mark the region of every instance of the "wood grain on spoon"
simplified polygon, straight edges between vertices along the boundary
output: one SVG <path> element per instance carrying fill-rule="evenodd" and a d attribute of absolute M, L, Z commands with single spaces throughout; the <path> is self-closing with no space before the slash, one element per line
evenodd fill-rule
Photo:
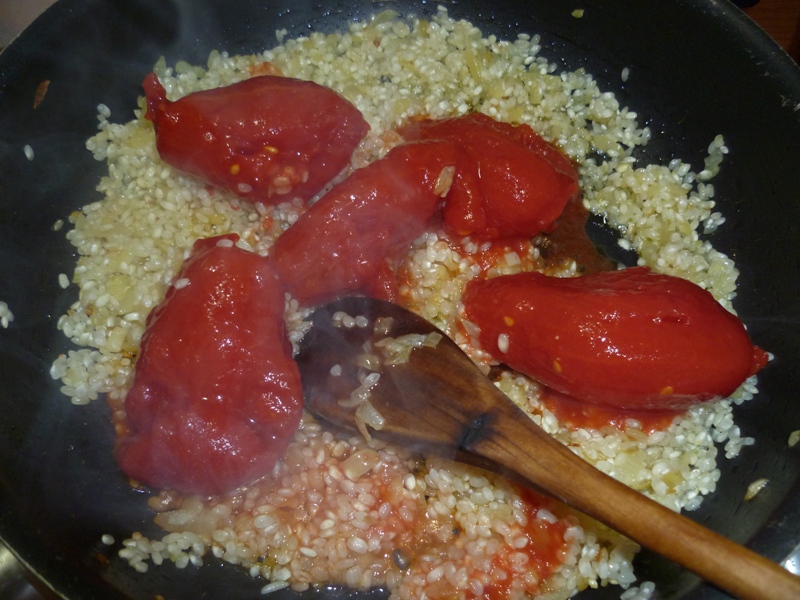
<path fill-rule="evenodd" d="M 386 421 L 379 431 L 369 431 L 376 436 L 420 451 L 468 461 L 516 477 L 600 521 L 684 567 L 738 598 L 767 599 L 800 599 L 800 579 L 778 565 L 668 509 L 598 471 L 541 429 L 493 384 L 451 340 L 444 336 L 435 347 L 422 346 L 411 351 L 408 362 L 383 366 L 378 384 L 370 390 L 369 401 Z M 298 358 L 306 396 L 306 407 L 313 413 L 335 425 L 355 430 L 354 407 L 340 404 L 358 385 L 356 359 L 365 353 L 365 343 L 389 336 L 395 338 L 409 334 L 427 334 L 437 329 L 422 318 L 398 306 L 367 298 L 346 298 L 319 309 L 312 317 L 313 327 L 305 337 Z M 333 315 L 338 312 L 366 317 L 370 325 L 346 327 L 333 325 Z M 378 317 L 392 317 L 392 327 L 388 333 L 373 334 L 373 324 Z"/>

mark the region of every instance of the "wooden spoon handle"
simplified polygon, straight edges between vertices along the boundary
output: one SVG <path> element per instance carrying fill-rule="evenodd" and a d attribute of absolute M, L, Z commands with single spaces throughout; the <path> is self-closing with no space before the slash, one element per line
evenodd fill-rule
<path fill-rule="evenodd" d="M 677 563 L 740 599 L 800 599 L 800 578 L 774 563 L 679 514 L 672 511 L 597 470 L 539 428 L 513 405 L 508 404 L 493 418 L 487 421 L 483 429 L 462 447 L 466 451 L 493 461 L 529 480 L 533 485 L 592 517 L 612 527 L 630 538 Z"/>

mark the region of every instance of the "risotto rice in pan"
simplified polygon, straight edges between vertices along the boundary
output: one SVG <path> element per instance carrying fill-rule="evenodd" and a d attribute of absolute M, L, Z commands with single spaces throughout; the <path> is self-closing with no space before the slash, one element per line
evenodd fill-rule
<path fill-rule="evenodd" d="M 333 432 L 306 413 L 270 475 L 222 495 L 206 496 L 154 490 L 149 503 L 165 535 L 153 540 L 134 532 L 122 543 L 119 554 L 142 574 L 168 560 L 180 567 L 197 568 L 211 555 L 241 567 L 264 582 L 263 593 L 289 587 L 300 592 L 320 584 L 337 584 L 360 590 L 384 586 L 394 598 L 567 598 L 575 591 L 618 583 L 625 597 L 650 597 L 652 584 L 637 582 L 630 563 L 639 547 L 627 539 L 556 502 L 479 469 L 444 459 L 413 455 L 403 448 Z M 521 33 L 513 40 L 500 40 L 440 10 L 430 21 L 384 12 L 337 34 L 314 33 L 294 40 L 278 30 L 276 47 L 248 57 L 212 51 L 206 66 L 156 63 L 154 71 L 170 100 L 270 73 L 310 81 L 339 93 L 359 111 L 370 127 L 342 173 L 317 195 L 317 199 L 351 173 L 382 158 L 403 141 L 396 129 L 416 118 L 444 119 L 478 112 L 511 125 L 527 124 L 576 164 L 583 205 L 619 232 L 619 246 L 637 252 L 639 265 L 695 282 L 731 312 L 738 274 L 734 262 L 701 237 L 725 222 L 714 208 L 712 180 L 728 150 L 721 136 L 709 141 L 706 163 L 696 168 L 677 159 L 665 165 L 638 165 L 633 152 L 648 142 L 651 132 L 585 71 L 561 72 L 539 52 L 538 36 Z M 58 322 L 63 333 L 80 348 L 56 359 L 51 371 L 74 404 L 88 404 L 105 394 L 120 428 L 148 314 L 161 303 L 197 239 L 238 234 L 237 247 L 268 257 L 277 239 L 305 213 L 309 204 L 287 193 L 276 203 L 250 202 L 173 168 L 160 158 L 143 97 L 132 121 L 116 122 L 103 104 L 99 108 L 99 131 L 86 146 L 109 169 L 98 188 L 106 197 L 70 215 L 69 239 L 80 254 L 71 282 L 80 288 L 80 298 Z M 680 415 L 655 424 L 630 418 L 608 424 L 574 423 L 546 398 L 541 384 L 515 371 L 493 368 L 496 384 L 542 428 L 601 470 L 675 511 L 695 509 L 717 487 L 717 461 L 732 458 L 754 440 L 740 435 L 731 406 L 749 400 L 757 390 L 752 376 L 730 397 L 694 405 Z M 473 343 L 459 303 L 466 284 L 473 279 L 536 270 L 558 277 L 580 277 L 582 268 L 574 259 L 546 260 L 539 240 L 490 253 L 482 241 L 430 230 L 415 239 L 398 266 L 399 300 L 450 334 L 488 372 L 496 363 Z M 307 330 L 310 309 L 287 294 L 284 313 L 289 339 L 295 348 Z"/>

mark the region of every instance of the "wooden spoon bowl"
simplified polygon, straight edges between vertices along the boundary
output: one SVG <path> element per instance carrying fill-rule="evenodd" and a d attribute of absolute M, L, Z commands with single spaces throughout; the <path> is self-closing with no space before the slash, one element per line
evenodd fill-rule
<path fill-rule="evenodd" d="M 338 300 L 317 310 L 311 317 L 313 327 L 303 340 L 298 357 L 308 411 L 339 427 L 361 431 L 421 452 L 462 460 L 510 476 L 540 490 L 581 511 L 677 563 L 739 598 L 800 598 L 800 579 L 780 566 L 666 508 L 599 471 L 542 430 L 488 379 L 456 344 L 425 319 L 397 305 L 369 298 L 355 297 Z M 383 350 L 376 345 L 386 338 L 402 338 L 410 349 L 405 362 L 375 366 Z M 378 429 L 357 421 L 356 408 L 366 400 L 383 420 Z M 364 376 L 372 371 L 381 373 L 377 382 L 364 394 Z"/>

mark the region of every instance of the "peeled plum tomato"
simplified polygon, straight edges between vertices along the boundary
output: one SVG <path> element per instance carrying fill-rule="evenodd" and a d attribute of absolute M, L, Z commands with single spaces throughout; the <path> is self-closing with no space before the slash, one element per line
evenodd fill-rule
<path fill-rule="evenodd" d="M 193 93 L 172 103 L 167 99 L 165 90 L 155 74 L 151 72 L 144 81 L 147 103 L 146 117 L 155 124 L 157 149 L 161 157 L 172 166 L 249 200 L 276 203 L 282 201 L 287 194 L 304 199 L 313 197 L 348 164 L 355 147 L 370 128 L 359 111 L 336 92 L 312 82 L 277 76 L 258 76 L 224 87 Z"/>
<path fill-rule="evenodd" d="M 450 182 L 444 169 L 454 164 L 455 146 L 441 142 L 421 142 L 401 145 L 393 149 L 383 158 L 357 170 L 318 201 L 277 239 L 271 254 L 275 265 L 288 290 L 300 303 L 308 306 L 322 303 L 348 293 L 360 293 L 392 300 L 395 294 L 394 263 L 406 253 L 410 244 L 421 234 L 436 215 Z"/>
<path fill-rule="evenodd" d="M 693 283 L 680 278 L 654 273 L 644 266 L 617 271 L 601 272 L 577 278 L 555 278 L 532 272 L 469 282 L 463 297 L 466 317 L 480 328 L 480 343 L 494 358 L 559 392 L 577 399 L 627 409 L 677 409 L 717 397 L 727 397 L 750 375 L 759 370 L 766 362 L 766 353 L 751 344 L 742 322 L 716 302 L 712 295 Z"/>
<path fill-rule="evenodd" d="M 284 289 L 267 259 L 237 248 L 217 246 L 220 239 L 236 239 L 236 235 L 199 240 L 176 278 L 184 287 L 171 286 L 163 302 L 150 313 L 135 368 L 134 382 L 124 401 L 129 432 L 118 441 L 116 456 L 122 470 L 132 478 L 161 489 L 173 489 L 183 493 L 220 494 L 269 473 L 285 449 L 298 424 L 302 408 L 302 392 L 299 371 L 292 357 L 284 322 Z"/>
<path fill-rule="evenodd" d="M 531 238 L 549 229 L 563 210 L 569 198 L 578 192 L 577 176 L 569 160 L 535 133 L 528 125 L 515 126 L 494 120 L 484 114 L 476 113 L 450 119 L 415 121 L 404 126 L 398 131 L 407 140 L 446 140 L 456 143 L 463 152 L 443 213 L 445 230 L 451 234 L 483 240 L 518 237 Z"/>

